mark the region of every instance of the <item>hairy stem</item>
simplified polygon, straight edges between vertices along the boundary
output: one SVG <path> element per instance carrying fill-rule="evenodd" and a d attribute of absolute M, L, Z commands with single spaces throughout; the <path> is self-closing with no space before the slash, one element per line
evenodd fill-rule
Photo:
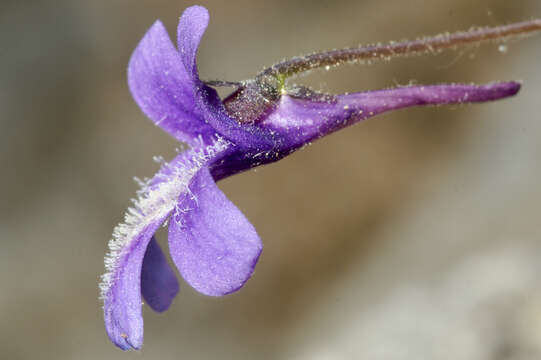
<path fill-rule="evenodd" d="M 208 86 L 219 87 L 238 87 L 242 86 L 242 83 L 240 82 L 229 81 L 215 80 L 208 80 L 203 82 Z"/>
<path fill-rule="evenodd" d="M 335 50 L 313 54 L 284 61 L 262 71 L 257 77 L 273 76 L 279 79 L 320 67 L 331 66 L 365 60 L 389 59 L 393 57 L 436 53 L 446 49 L 456 49 L 460 47 L 471 46 L 490 41 L 501 42 L 515 38 L 525 37 L 541 30 L 541 18 L 533 20 L 493 27 L 475 28 L 471 30 L 437 35 L 432 37 L 426 37 L 411 41 L 391 42 L 385 45 L 378 45 L 363 47 Z"/>

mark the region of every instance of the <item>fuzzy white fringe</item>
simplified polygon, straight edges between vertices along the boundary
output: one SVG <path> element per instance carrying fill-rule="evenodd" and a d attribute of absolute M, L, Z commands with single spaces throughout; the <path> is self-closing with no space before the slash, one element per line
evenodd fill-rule
<path fill-rule="evenodd" d="M 201 139 L 199 139 L 200 145 L 187 150 L 185 162 L 172 166 L 168 163 L 163 164 L 161 168 L 170 167 L 170 174 L 166 175 L 159 179 L 161 181 L 158 185 L 150 186 L 150 179 L 143 181 L 136 179 L 141 188 L 137 193 L 137 197 L 131 201 L 135 204 L 126 210 L 124 221 L 115 227 L 112 237 L 108 244 L 109 251 L 104 260 L 105 266 L 105 273 L 101 276 L 100 291 L 100 299 L 104 300 L 115 281 L 118 260 L 124 255 L 124 249 L 128 248 L 132 240 L 147 226 L 153 222 L 165 216 L 175 208 L 179 197 L 183 192 L 188 191 L 188 185 L 195 174 L 208 163 L 208 161 L 229 147 L 232 143 L 218 136 L 211 145 L 204 145 Z"/>

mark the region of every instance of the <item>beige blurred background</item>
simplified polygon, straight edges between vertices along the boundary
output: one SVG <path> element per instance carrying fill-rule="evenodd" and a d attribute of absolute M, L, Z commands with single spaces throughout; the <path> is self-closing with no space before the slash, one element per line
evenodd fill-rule
<path fill-rule="evenodd" d="M 541 89 L 541 36 L 510 44 L 504 53 L 495 45 L 432 57 L 402 59 L 383 64 L 344 67 L 330 72 L 315 72 L 301 82 L 333 93 L 381 88 L 410 83 L 481 82 L 512 79 L 525 81 L 521 94 L 513 99 L 471 106 L 409 109 L 375 118 L 327 138 L 278 163 L 225 180 L 219 185 L 256 226 L 266 247 L 253 277 L 240 292 L 221 298 L 203 297 L 182 282 L 181 292 L 169 311 L 158 315 L 145 307 L 145 345 L 140 353 L 123 353 L 111 344 L 105 334 L 97 286 L 109 237 L 137 188 L 131 177 L 150 176 L 157 168 L 152 155 L 174 156 L 176 143 L 144 117 L 130 97 L 124 74 L 130 54 L 148 27 L 159 17 L 172 33 L 182 10 L 193 3 L 178 0 L 0 1 L 0 359 L 541 359 L 541 188 L 541 116 L 539 110 Z M 473 25 L 494 25 L 541 16 L 540 0 L 277 1 L 252 0 L 248 1 L 201 1 L 211 12 L 211 23 L 202 43 L 198 59 L 202 78 L 232 80 L 247 79 L 268 64 L 310 51 L 466 29 Z"/>

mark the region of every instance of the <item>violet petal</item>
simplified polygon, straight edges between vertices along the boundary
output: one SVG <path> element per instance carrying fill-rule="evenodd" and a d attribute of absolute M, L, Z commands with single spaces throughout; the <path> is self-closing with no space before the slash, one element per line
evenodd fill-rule
<path fill-rule="evenodd" d="M 203 84 L 199 78 L 196 59 L 198 47 L 202 37 L 208 25 L 209 19 L 208 11 L 203 6 L 193 6 L 186 9 L 183 13 L 180 19 L 177 32 L 178 40 L 178 48 L 185 70 L 191 77 L 191 81 L 196 89 L 197 93 L 194 100 L 202 117 L 214 130 L 225 138 L 241 146 L 265 148 L 272 146 L 274 142 L 272 133 L 263 128 L 255 126 L 252 124 L 240 124 L 228 115 L 217 92 L 213 89 Z"/>
<path fill-rule="evenodd" d="M 183 278 L 198 291 L 206 295 L 217 296 L 228 294 L 241 288 L 251 275 L 262 250 L 260 239 L 251 223 L 244 216 L 241 212 L 223 193 L 216 185 L 208 169 L 203 168 L 195 176 L 189 186 L 190 192 L 181 195 L 177 207 L 170 220 L 169 229 L 169 243 L 171 255 Z"/>
<path fill-rule="evenodd" d="M 123 249 L 122 254 L 118 257 L 108 290 L 104 297 L 104 317 L 106 330 L 111 340 L 119 347 L 124 350 L 141 348 L 143 341 L 143 326 L 141 292 L 141 268 L 148 243 L 157 229 L 166 218 L 168 214 L 148 224 L 133 236 L 127 248 Z"/>
<path fill-rule="evenodd" d="M 207 9 L 201 6 L 196 5 L 188 8 L 181 15 L 177 29 L 177 46 L 186 72 L 191 78 L 192 82 L 199 82 L 197 66 L 196 60 L 199 44 L 208 25 L 209 21 L 209 14 Z"/>
<path fill-rule="evenodd" d="M 162 312 L 168 309 L 179 290 L 179 284 L 174 271 L 169 265 L 165 256 L 159 245 L 153 236 L 147 247 L 143 262 L 141 273 L 141 290 L 143 297 L 149 306 L 155 311 Z"/>
<path fill-rule="evenodd" d="M 205 123 L 197 109 L 195 99 L 196 92 L 191 73 L 187 73 L 181 58 L 171 41 L 162 23 L 158 20 L 147 32 L 132 55 L 128 68 L 128 81 L 129 87 L 135 100 L 145 114 L 155 123 L 178 140 L 191 144 L 200 135 L 205 137 L 214 135 L 214 131 L 209 125 Z"/>
<path fill-rule="evenodd" d="M 137 349 L 141 347 L 143 340 L 143 321 L 141 311 L 141 274 L 144 258 L 149 242 L 157 229 L 171 213 L 175 209 L 182 194 L 186 193 L 194 175 L 223 152 L 228 149 L 229 143 L 222 139 L 218 139 L 213 143 L 202 146 L 197 146 L 184 152 L 172 161 L 163 165 L 161 170 L 151 179 L 147 181 L 139 192 L 133 206 L 126 213 L 124 222 L 118 225 L 113 232 L 113 237 L 109 243 L 110 251 L 105 260 L 106 268 L 106 273 L 102 276 L 101 293 L 104 303 L 104 314 L 106 330 L 111 339 L 116 345 L 125 350 L 133 348 Z"/>

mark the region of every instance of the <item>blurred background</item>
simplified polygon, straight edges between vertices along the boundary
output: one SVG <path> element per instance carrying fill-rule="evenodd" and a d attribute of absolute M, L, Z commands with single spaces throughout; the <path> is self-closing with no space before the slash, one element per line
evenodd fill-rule
<path fill-rule="evenodd" d="M 278 163 L 229 178 L 219 185 L 255 226 L 266 247 L 253 277 L 240 292 L 221 298 L 204 297 L 182 282 L 180 293 L 169 311 L 159 315 L 144 307 L 145 345 L 139 353 L 123 353 L 110 343 L 104 330 L 98 286 L 108 239 L 138 187 L 131 178 L 150 176 L 158 169 L 151 156 L 174 157 L 176 142 L 145 118 L 131 98 L 124 75 L 130 55 L 149 26 L 159 17 L 173 34 L 181 11 L 194 3 L 178 0 L 0 1 L 0 357 L 4 359 L 406 359 L 541 359 L 541 188 L 541 116 L 539 110 L 541 87 L 541 36 L 507 44 L 507 50 L 493 45 L 435 56 L 404 59 L 367 66 L 347 66 L 328 72 L 315 72 L 298 82 L 332 93 L 360 91 L 413 83 L 524 81 L 520 95 L 503 101 L 469 106 L 408 109 L 374 118 L 324 139 Z M 495 25 L 541 16 L 540 0 L 439 0 L 263 1 L 215 1 L 198 2 L 209 9 L 212 21 L 200 47 L 198 63 L 203 79 L 241 80 L 284 58 L 319 50 L 468 29 L 471 25 Z"/>

